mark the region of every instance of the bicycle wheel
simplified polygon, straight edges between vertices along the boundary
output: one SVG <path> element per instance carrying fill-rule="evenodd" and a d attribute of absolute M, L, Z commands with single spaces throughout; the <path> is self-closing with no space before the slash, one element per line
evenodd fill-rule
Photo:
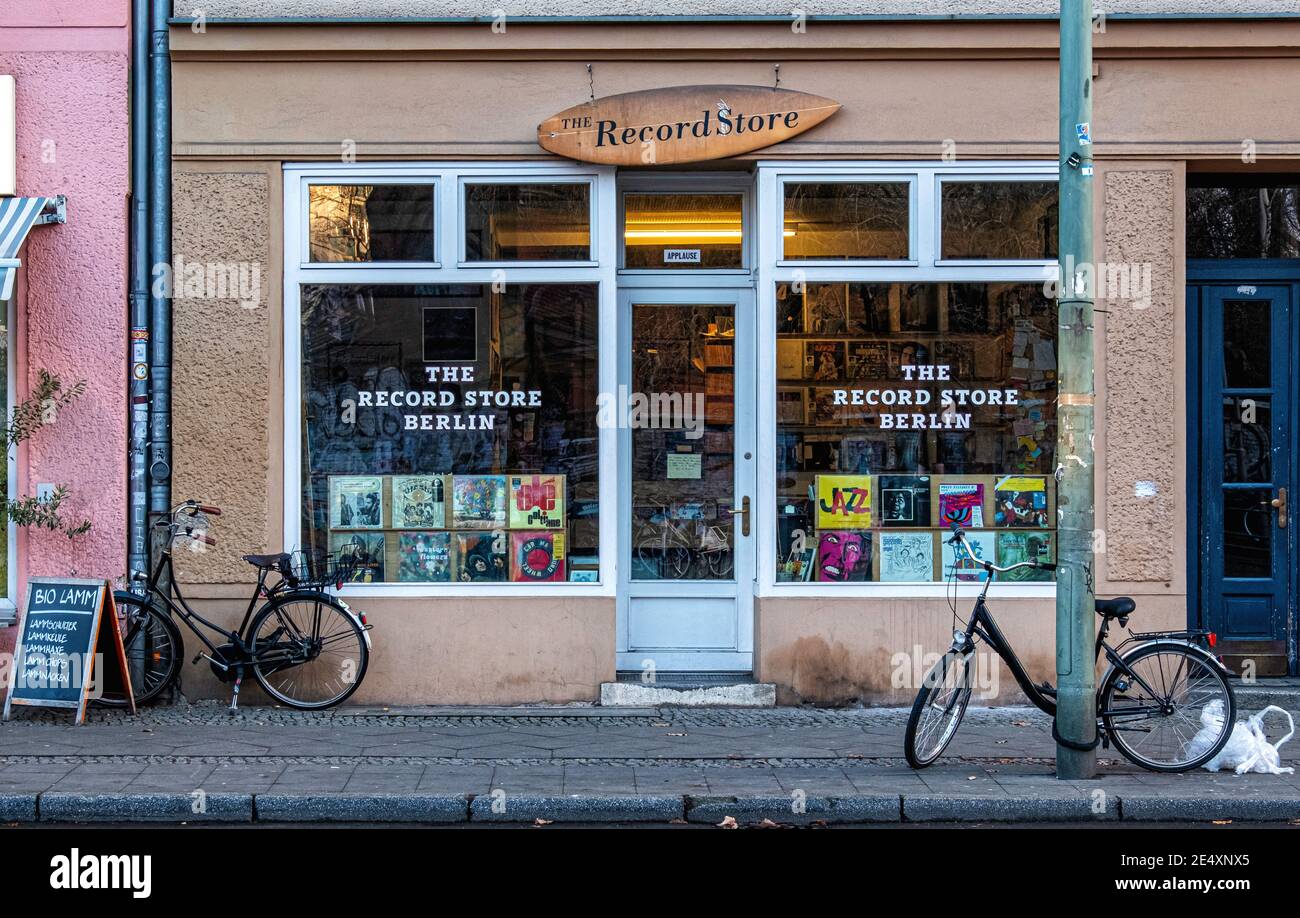
<path fill-rule="evenodd" d="M 905 733 L 905 756 L 910 766 L 917 769 L 926 767 L 939 758 L 955 734 L 968 704 L 972 689 L 970 666 L 971 654 L 963 655 L 950 650 L 935 665 L 927 675 L 910 712 Z"/>
<path fill-rule="evenodd" d="M 135 594 L 115 591 L 114 600 L 117 610 L 118 624 L 122 634 L 128 670 L 135 700 L 139 704 L 152 700 L 176 679 L 183 656 L 183 640 L 178 628 L 169 616 Z M 125 692 L 105 690 L 97 700 L 101 704 L 112 707 L 125 707 L 129 703 Z"/>
<path fill-rule="evenodd" d="M 1202 765 L 1218 753 L 1228 741 L 1236 718 L 1236 703 L 1231 687 L 1211 656 L 1200 649 L 1180 642 L 1158 641 L 1143 644 L 1122 658 L 1134 675 L 1114 666 L 1106 676 L 1099 694 L 1099 712 L 1103 725 L 1116 747 L 1126 758 L 1146 769 L 1159 772 L 1187 771 Z"/>
<path fill-rule="evenodd" d="M 263 689 L 276 700 L 297 709 L 322 709 L 341 703 L 359 687 L 368 666 L 369 649 L 363 628 L 356 619 L 324 593 L 294 592 L 275 599 L 260 611 L 251 625 L 248 638 L 254 676 Z"/>

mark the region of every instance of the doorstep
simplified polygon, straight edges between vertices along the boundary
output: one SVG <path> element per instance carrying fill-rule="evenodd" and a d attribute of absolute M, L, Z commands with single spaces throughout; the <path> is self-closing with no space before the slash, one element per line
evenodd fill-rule
<path fill-rule="evenodd" d="M 616 682 L 601 683 L 600 706 L 620 708 L 658 706 L 773 708 L 776 703 L 776 689 L 773 683 L 757 683 L 748 675 L 709 673 L 681 673 L 659 674 L 655 682 L 641 682 L 641 673 L 620 673 Z"/>

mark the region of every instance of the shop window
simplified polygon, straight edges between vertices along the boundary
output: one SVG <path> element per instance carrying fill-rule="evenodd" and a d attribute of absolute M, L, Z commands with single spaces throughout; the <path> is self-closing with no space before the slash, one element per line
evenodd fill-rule
<path fill-rule="evenodd" d="M 555 182 L 551 183 L 506 183 L 500 184 L 468 183 L 464 186 L 465 258 L 467 262 L 554 261 L 588 261 L 592 259 L 591 243 L 590 186 L 587 182 Z"/>
<path fill-rule="evenodd" d="M 383 185 L 309 185 L 309 261 L 330 263 L 436 261 L 434 243 L 434 186 L 430 184 L 387 184 Z"/>
<path fill-rule="evenodd" d="M 303 285 L 302 292 L 303 453 L 303 545 L 357 558 L 354 582 L 419 584 L 508 582 L 537 584 L 598 581 L 597 284 L 462 285 L 431 286 L 359 285 Z"/>
<path fill-rule="evenodd" d="M 1058 254 L 1058 190 L 1056 181 L 961 181 L 947 180 L 941 182 L 941 258 L 948 260 L 1053 260 Z"/>
<path fill-rule="evenodd" d="M 628 269 L 743 269 L 743 196 L 739 194 L 673 194 L 629 193 L 624 196 L 624 267 Z"/>
<path fill-rule="evenodd" d="M 1248 182 L 1229 178 L 1208 178 L 1194 177 L 1188 186 L 1186 212 L 1187 254 L 1188 258 L 1300 258 L 1300 184 L 1293 178 L 1278 177 L 1270 180 L 1253 179 Z"/>
<path fill-rule="evenodd" d="M 777 508 L 777 581 L 937 582 L 979 580 L 983 573 L 956 561 L 943 539 L 954 521 L 964 526 L 976 552 L 1000 564 L 1055 560 L 1056 306 L 1037 283 L 874 283 L 777 284 Z M 1025 568 L 1002 580 L 1051 580 L 1051 573 Z"/>
<path fill-rule="evenodd" d="M 785 182 L 784 189 L 783 253 L 786 260 L 906 260 L 909 256 L 909 182 Z"/>

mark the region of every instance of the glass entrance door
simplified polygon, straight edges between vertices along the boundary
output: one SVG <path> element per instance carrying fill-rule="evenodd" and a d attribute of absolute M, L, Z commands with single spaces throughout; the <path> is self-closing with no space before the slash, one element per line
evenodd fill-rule
<path fill-rule="evenodd" d="M 1291 358 L 1291 287 L 1250 285 L 1200 287 L 1201 469 L 1198 547 L 1206 627 L 1216 631 L 1225 661 L 1239 670 L 1253 669 L 1255 675 L 1286 675 L 1294 666 L 1294 648 L 1289 646 L 1288 622 L 1295 572 L 1291 424 L 1295 383 Z"/>
<path fill-rule="evenodd" d="M 641 671 L 749 671 L 752 666 L 752 586 L 754 575 L 754 466 L 752 292 L 686 289 L 623 290 L 620 299 L 623 339 L 619 394 L 621 529 L 618 668 Z"/>

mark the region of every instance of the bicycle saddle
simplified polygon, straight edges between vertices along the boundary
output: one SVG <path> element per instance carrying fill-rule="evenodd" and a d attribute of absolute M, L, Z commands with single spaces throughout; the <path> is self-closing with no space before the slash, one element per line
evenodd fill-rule
<path fill-rule="evenodd" d="M 1096 599 L 1095 604 L 1097 613 L 1107 618 L 1121 618 L 1130 614 L 1136 609 L 1136 602 L 1130 597 L 1116 597 L 1109 599 Z"/>
<path fill-rule="evenodd" d="M 265 568 L 274 567 L 289 559 L 290 555 L 287 553 L 275 553 L 271 554 L 251 554 L 243 556 L 243 560 L 258 568 Z"/>

